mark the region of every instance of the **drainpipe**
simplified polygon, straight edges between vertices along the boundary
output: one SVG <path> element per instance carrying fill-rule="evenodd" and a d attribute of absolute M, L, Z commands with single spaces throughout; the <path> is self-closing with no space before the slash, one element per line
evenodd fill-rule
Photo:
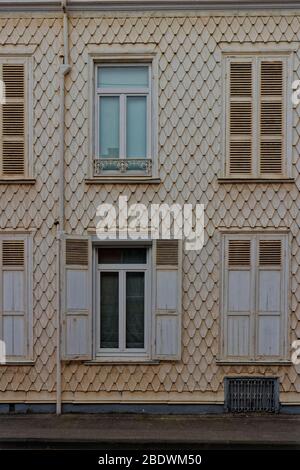
<path fill-rule="evenodd" d="M 65 143 L 65 76 L 70 72 L 69 58 L 68 35 L 68 18 L 66 8 L 67 0 L 62 0 L 61 5 L 63 13 L 63 43 L 64 47 L 63 62 L 60 67 L 59 73 L 60 77 L 60 121 L 59 166 L 59 217 L 57 231 L 58 267 L 58 299 L 57 322 L 57 336 L 56 379 L 56 414 L 61 415 L 61 318 L 64 307 L 63 302 L 64 272 L 64 252 L 65 216 Z"/>

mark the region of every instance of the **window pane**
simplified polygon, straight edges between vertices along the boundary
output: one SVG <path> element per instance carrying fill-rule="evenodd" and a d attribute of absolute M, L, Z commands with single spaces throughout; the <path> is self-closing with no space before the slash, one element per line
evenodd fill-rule
<path fill-rule="evenodd" d="M 100 348 L 119 348 L 119 278 L 119 274 L 111 272 L 109 273 L 101 273 L 101 283 L 100 320 Z"/>
<path fill-rule="evenodd" d="M 126 134 L 127 144 L 127 149 L 126 154 L 128 158 L 137 158 L 146 157 L 147 141 L 147 98 L 144 96 L 132 96 L 127 98 L 127 130 Z"/>
<path fill-rule="evenodd" d="M 144 348 L 144 273 L 138 273 L 140 272 L 132 273 L 128 272 L 126 275 L 126 348 Z"/>
<path fill-rule="evenodd" d="M 98 67 L 98 78 L 97 82 L 99 88 L 114 88 L 127 87 L 148 87 L 148 82 L 149 68 L 146 66 L 118 66 L 114 67 Z"/>
<path fill-rule="evenodd" d="M 107 97 L 100 97 L 99 124 L 100 155 L 101 157 L 108 158 L 119 158 L 119 97 L 109 96 Z"/>
<path fill-rule="evenodd" d="M 101 264 L 146 264 L 147 260 L 146 259 L 146 248 L 131 248 L 126 249 L 118 248 L 102 248 L 98 250 L 98 263 Z"/>

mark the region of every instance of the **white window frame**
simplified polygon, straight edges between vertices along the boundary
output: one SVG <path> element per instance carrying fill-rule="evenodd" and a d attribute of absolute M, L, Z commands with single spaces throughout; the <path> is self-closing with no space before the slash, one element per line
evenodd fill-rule
<path fill-rule="evenodd" d="M 293 119 L 293 112 L 291 99 L 293 74 L 292 57 L 292 50 L 282 49 L 279 45 L 275 51 L 274 47 L 257 50 L 250 47 L 241 47 L 239 51 L 229 48 L 223 50 L 222 59 L 222 130 L 222 160 L 221 179 L 239 180 L 243 179 L 268 180 L 288 179 L 292 178 L 292 152 L 293 148 L 292 141 Z M 284 147 L 283 156 L 283 170 L 281 175 L 261 175 L 259 169 L 259 154 L 258 150 L 259 122 L 259 87 L 260 85 L 258 73 L 260 61 L 275 60 L 283 60 L 284 70 L 284 85 L 285 93 L 283 93 L 283 117 L 284 121 L 283 130 Z M 229 88 L 230 84 L 229 73 L 230 62 L 250 61 L 254 64 L 253 85 L 253 121 L 252 140 L 253 144 L 252 161 L 252 173 L 248 175 L 232 175 L 229 170 L 230 166 L 229 156 L 230 129 L 229 127 L 230 93 Z"/>
<path fill-rule="evenodd" d="M 260 231 L 232 231 L 226 230 L 221 233 L 221 262 L 220 285 L 220 303 L 221 321 L 220 352 L 219 361 L 229 363 L 277 363 L 289 361 L 288 354 L 289 349 L 288 338 L 290 293 L 289 258 L 289 236 L 288 232 Z M 227 348 L 227 310 L 228 288 L 228 271 L 226 268 L 226 259 L 227 255 L 226 246 L 227 240 L 251 240 L 251 246 L 254 239 L 256 248 L 255 252 L 251 249 L 251 264 L 250 269 L 251 285 L 255 295 L 251 299 L 251 336 L 252 342 L 250 345 L 251 354 L 247 357 L 242 357 L 236 358 L 228 355 Z M 268 240 L 276 240 L 280 239 L 282 243 L 283 260 L 281 269 L 282 277 L 281 283 L 283 292 L 281 301 L 282 305 L 280 334 L 281 342 L 281 351 L 280 356 L 264 356 L 262 357 L 257 355 L 257 342 L 258 336 L 257 332 L 258 318 L 258 296 L 259 292 L 258 285 L 258 275 L 260 268 L 258 259 L 259 253 L 258 246 L 261 239 Z"/>
<path fill-rule="evenodd" d="M 89 47 L 88 54 L 89 86 L 89 152 L 90 162 L 88 174 L 88 180 L 95 181 L 104 181 L 109 179 L 111 182 L 130 181 L 141 182 L 146 181 L 158 181 L 158 79 L 159 75 L 158 62 L 158 56 L 153 46 L 151 45 L 125 47 L 109 45 L 111 46 Z M 150 171 L 104 171 L 99 174 L 94 171 L 94 162 L 102 162 L 99 156 L 98 124 L 96 92 L 97 88 L 96 73 L 97 66 L 141 66 L 145 65 L 149 67 L 149 98 L 148 115 L 147 158 L 144 158 L 146 164 L 149 163 L 150 167 Z M 115 97 L 115 88 L 112 94 Z M 105 89 L 106 94 L 109 89 Z"/>
<path fill-rule="evenodd" d="M 12 49 L 4 47 L 0 53 L 0 64 L 24 64 L 25 72 L 25 81 L 24 85 L 25 89 L 25 113 L 24 124 L 25 140 L 24 163 L 24 176 L 9 176 L 0 174 L 0 180 L 9 180 L 13 179 L 17 181 L 19 180 L 30 179 L 34 177 L 33 164 L 33 59 L 32 55 L 35 48 L 29 47 L 19 47 Z"/>
<path fill-rule="evenodd" d="M 20 364 L 29 362 L 33 362 L 33 244 L 32 235 L 27 233 L 21 233 L 17 234 L 8 232 L 2 232 L 0 235 L 1 242 L 5 240 L 10 241 L 15 241 L 20 240 L 24 241 L 24 266 L 25 280 L 24 297 L 26 334 L 25 337 L 27 342 L 26 346 L 26 354 L 23 356 L 6 356 L 6 364 Z M 2 290 L 2 286 L 3 284 L 2 279 L 4 268 L 2 265 L 2 254 L 0 249 L 0 299 L 1 305 L 0 312 L 0 336 L 2 339 L 2 313 L 3 309 L 2 302 L 3 297 Z"/>
<path fill-rule="evenodd" d="M 119 159 L 127 159 L 126 150 L 127 144 L 126 139 L 127 129 L 126 110 L 127 98 L 131 96 L 139 96 L 146 97 L 147 107 L 146 125 L 147 129 L 146 156 L 145 158 L 150 159 L 152 154 L 151 149 L 151 134 L 152 136 L 151 123 L 152 119 L 151 104 L 152 99 L 151 94 L 151 77 L 152 75 L 151 64 L 132 63 L 124 64 L 120 64 L 116 63 L 112 64 L 106 64 L 97 63 L 95 66 L 95 84 L 96 108 L 95 119 L 96 141 L 96 158 L 101 159 L 100 150 L 99 121 L 99 117 L 101 109 L 100 104 L 101 97 L 118 97 L 119 99 L 120 114 L 119 125 Z M 143 88 L 141 87 L 132 87 L 128 88 L 124 87 L 116 88 L 118 87 L 106 88 L 97 87 L 97 78 L 99 69 L 107 67 L 138 67 L 143 66 L 148 68 L 148 87 Z"/>
<path fill-rule="evenodd" d="M 98 264 L 98 249 L 104 247 L 97 245 L 94 248 L 94 261 L 95 283 L 94 281 L 95 291 L 95 314 L 93 332 L 94 330 L 94 358 L 103 360 L 124 361 L 124 359 L 150 360 L 151 354 L 151 325 L 152 321 L 151 308 L 151 280 L 152 274 L 151 263 L 152 255 L 150 246 L 114 245 L 111 248 L 145 248 L 146 252 L 146 264 Z M 119 298 L 122 302 L 119 301 L 119 339 L 121 344 L 119 348 L 100 348 L 100 301 L 101 297 L 100 286 L 100 277 L 102 272 L 119 272 Z M 125 284 L 126 276 L 126 272 L 145 272 L 144 324 L 144 348 L 140 349 L 132 348 L 126 348 L 126 315 L 124 305 L 126 298 Z"/>

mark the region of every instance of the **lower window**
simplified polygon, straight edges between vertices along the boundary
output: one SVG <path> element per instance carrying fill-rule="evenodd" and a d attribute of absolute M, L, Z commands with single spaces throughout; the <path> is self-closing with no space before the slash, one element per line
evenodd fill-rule
<path fill-rule="evenodd" d="M 97 269 L 98 273 L 96 290 L 97 294 L 96 343 L 96 355 L 107 356 L 121 355 L 136 356 L 147 355 L 149 347 L 148 335 L 150 319 L 150 314 L 148 305 L 150 296 L 149 255 L 147 248 L 97 248 Z"/>
<path fill-rule="evenodd" d="M 225 360 L 240 361 L 277 361 L 286 359 L 287 355 L 288 296 L 288 261 L 287 252 L 288 242 L 287 235 L 275 233 L 250 233 L 232 234 L 228 233 L 223 238 L 223 281 L 222 286 L 223 340 L 223 356 Z"/>

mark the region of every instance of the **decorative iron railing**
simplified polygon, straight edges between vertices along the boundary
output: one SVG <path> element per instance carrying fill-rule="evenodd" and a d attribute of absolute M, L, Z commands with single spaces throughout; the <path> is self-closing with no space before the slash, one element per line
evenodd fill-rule
<path fill-rule="evenodd" d="M 121 158 L 114 159 L 110 158 L 108 159 L 98 158 L 94 160 L 94 176 L 102 176 L 109 173 L 118 174 L 128 174 L 126 175 L 135 174 L 143 174 L 149 176 L 152 172 L 152 160 L 144 158 L 137 159 L 133 158 L 127 159 L 119 159 Z"/>

